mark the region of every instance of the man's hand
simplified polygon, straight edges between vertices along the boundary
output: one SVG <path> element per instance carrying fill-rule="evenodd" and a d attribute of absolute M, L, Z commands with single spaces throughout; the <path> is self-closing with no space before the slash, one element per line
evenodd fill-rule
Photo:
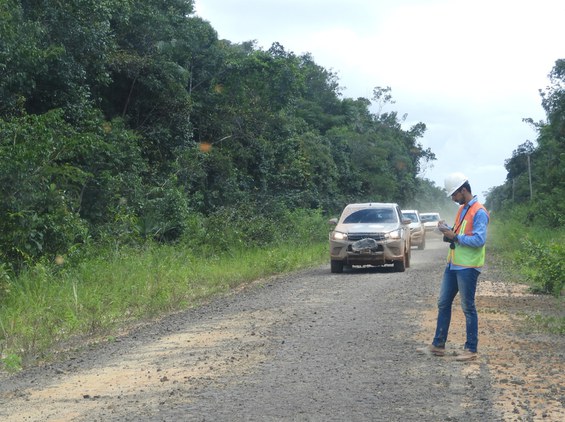
<path fill-rule="evenodd" d="M 456 233 L 452 231 L 450 227 L 446 225 L 444 221 L 443 220 L 439 222 L 438 223 L 438 228 L 446 238 L 453 240 L 452 239 L 455 237 Z"/>
<path fill-rule="evenodd" d="M 451 230 L 452 229 L 448 229 L 442 230 L 440 229 L 444 236 L 451 240 L 455 239 L 456 233 Z"/>

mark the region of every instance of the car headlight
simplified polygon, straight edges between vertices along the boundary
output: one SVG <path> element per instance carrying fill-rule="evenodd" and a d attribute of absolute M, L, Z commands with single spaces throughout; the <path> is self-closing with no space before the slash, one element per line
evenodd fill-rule
<path fill-rule="evenodd" d="M 330 238 L 332 240 L 347 240 L 348 238 L 347 234 L 342 232 L 337 231 L 333 231 L 332 233 L 331 231 Z"/>
<path fill-rule="evenodd" d="M 385 238 L 390 239 L 400 239 L 401 237 L 401 230 L 395 230 L 391 232 L 385 234 Z"/>

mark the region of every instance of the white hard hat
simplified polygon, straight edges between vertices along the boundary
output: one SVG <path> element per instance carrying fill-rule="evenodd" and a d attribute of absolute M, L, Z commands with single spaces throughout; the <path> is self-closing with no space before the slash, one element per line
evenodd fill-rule
<path fill-rule="evenodd" d="M 451 174 L 446 177 L 444 185 L 447 192 L 447 196 L 450 197 L 464 184 L 469 181 L 464 174 L 457 172 Z"/>

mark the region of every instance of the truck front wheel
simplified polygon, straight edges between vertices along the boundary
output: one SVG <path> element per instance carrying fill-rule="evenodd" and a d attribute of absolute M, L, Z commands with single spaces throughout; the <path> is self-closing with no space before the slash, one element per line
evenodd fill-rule
<path fill-rule="evenodd" d="M 331 266 L 331 273 L 342 273 L 343 271 L 344 263 L 341 261 L 331 260 L 330 264 Z"/>

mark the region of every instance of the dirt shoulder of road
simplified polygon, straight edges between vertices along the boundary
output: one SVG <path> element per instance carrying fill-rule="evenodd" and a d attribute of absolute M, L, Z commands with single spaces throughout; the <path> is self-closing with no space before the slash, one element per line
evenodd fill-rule
<path fill-rule="evenodd" d="M 527 285 L 487 280 L 480 281 L 476 297 L 476 302 L 479 314 L 479 358 L 476 362 L 468 363 L 465 369 L 466 377 L 476 377 L 480 372 L 480 365 L 486 363 L 492 380 L 492 386 L 497 395 L 494 402 L 504 421 L 565 421 L 565 384 L 562 377 L 565 372 L 565 335 L 551 334 L 537 326 L 536 321 L 542 317 L 564 318 L 563 300 L 548 296 L 531 294 Z M 458 301 L 455 302 L 450 333 L 451 344 L 463 344 L 465 335 L 465 320 Z M 423 316 L 422 332 L 417 339 L 427 343 L 435 330 L 436 312 L 433 306 Z M 448 348 L 448 354 L 457 352 Z"/>

